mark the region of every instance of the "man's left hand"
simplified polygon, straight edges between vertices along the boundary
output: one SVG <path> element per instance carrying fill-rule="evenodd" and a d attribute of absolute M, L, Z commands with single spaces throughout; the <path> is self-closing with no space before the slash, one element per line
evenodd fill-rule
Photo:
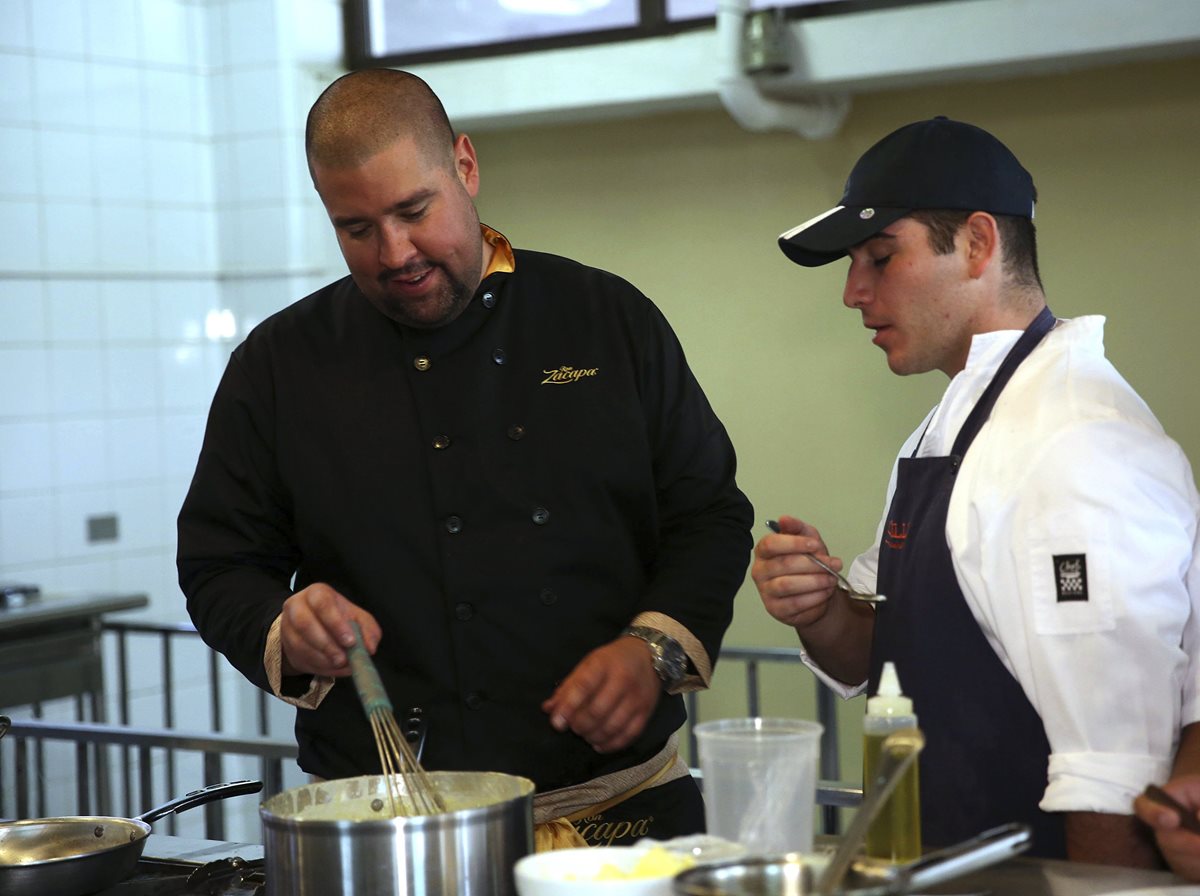
<path fill-rule="evenodd" d="M 589 653 L 562 682 L 541 708 L 550 715 L 552 727 L 561 732 L 569 729 L 587 741 L 599 753 L 616 751 L 628 745 L 642 732 L 662 692 L 662 683 L 654 669 L 652 655 L 645 641 L 631 636 L 623 636 Z"/>

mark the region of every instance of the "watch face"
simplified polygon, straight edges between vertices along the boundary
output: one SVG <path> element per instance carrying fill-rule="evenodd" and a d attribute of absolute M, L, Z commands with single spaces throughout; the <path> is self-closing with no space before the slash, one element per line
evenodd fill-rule
<path fill-rule="evenodd" d="M 681 646 L 674 639 L 662 632 L 643 626 L 632 626 L 625 632 L 645 641 L 652 651 L 654 669 L 659 678 L 666 684 L 670 685 L 682 678 L 686 669 L 687 657 Z"/>
<path fill-rule="evenodd" d="M 664 681 L 668 683 L 673 683 L 682 677 L 686 663 L 686 655 L 678 644 L 664 636 L 655 646 L 656 660 L 655 664 L 656 670 Z"/>

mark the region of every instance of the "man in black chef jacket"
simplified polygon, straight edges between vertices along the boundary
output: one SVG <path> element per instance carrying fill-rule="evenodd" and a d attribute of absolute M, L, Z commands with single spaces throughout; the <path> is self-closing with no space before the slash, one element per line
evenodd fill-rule
<path fill-rule="evenodd" d="M 534 779 L 539 842 L 611 843 L 702 831 L 700 793 L 676 753 L 676 732 L 686 717 L 680 693 L 707 686 L 749 557 L 751 506 L 735 484 L 735 453 L 659 310 L 620 277 L 555 256 L 515 248 L 476 215 L 479 168 L 470 138 L 454 134 L 437 97 L 420 78 L 390 69 L 344 75 L 327 88 L 309 113 L 305 147 L 314 184 L 329 215 L 350 274 L 267 319 L 234 351 L 213 402 L 195 476 L 179 517 L 178 570 L 190 613 L 201 635 L 253 682 L 295 704 L 300 767 L 317 777 L 332 778 L 379 772 L 372 734 L 350 679 L 346 655 L 356 620 L 398 713 L 417 707 L 429 726 L 422 763 L 429 769 L 498 770 Z"/>
<path fill-rule="evenodd" d="M 949 845 L 1000 823 L 1020 821 L 1033 827 L 1033 854 L 1127 865 L 1156 865 L 1153 843 L 1132 815 L 1133 797 L 1147 782 L 1166 778 L 1182 725 L 1200 720 L 1200 701 L 1188 658 L 1197 656 L 1200 569 L 1195 552 L 1200 506 L 1188 460 L 1103 354 L 1103 317 L 1056 320 L 1048 309 L 1037 265 L 1033 179 L 1008 148 L 986 130 L 937 117 L 902 127 L 868 149 L 852 169 L 839 206 L 781 235 L 779 245 L 792 262 L 813 267 L 850 256 L 843 302 L 858 312 L 893 372 L 904 375 L 940 369 L 950 380 L 946 393 L 899 451 L 876 541 L 849 569 L 854 587 L 887 595 L 878 608 L 850 600 L 806 553 L 826 559 L 828 550 L 815 526 L 794 517 L 781 517 L 781 531 L 758 542 L 752 574 L 768 612 L 799 632 L 807 662 L 841 693 L 875 692 L 883 662 L 893 661 L 927 738 L 920 760 L 921 818 L 925 846 Z"/>

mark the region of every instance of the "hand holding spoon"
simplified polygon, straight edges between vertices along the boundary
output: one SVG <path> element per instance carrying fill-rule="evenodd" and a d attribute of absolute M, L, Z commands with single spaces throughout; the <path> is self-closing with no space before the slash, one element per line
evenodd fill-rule
<path fill-rule="evenodd" d="M 1153 784 L 1149 784 L 1143 792 L 1143 796 L 1161 805 L 1174 810 L 1179 818 L 1180 827 L 1193 833 L 1200 834 L 1200 823 L 1197 819 L 1195 812 L 1177 801 L 1161 788 Z"/>
<path fill-rule="evenodd" d="M 822 569 L 835 576 L 839 584 L 851 599 L 869 603 L 878 603 L 886 600 L 886 596 L 882 594 L 872 594 L 859 591 L 839 572 L 835 570 L 812 554 L 808 552 L 807 556 Z M 780 534 L 781 530 L 778 522 L 774 520 L 767 520 L 767 526 L 773 531 Z"/>

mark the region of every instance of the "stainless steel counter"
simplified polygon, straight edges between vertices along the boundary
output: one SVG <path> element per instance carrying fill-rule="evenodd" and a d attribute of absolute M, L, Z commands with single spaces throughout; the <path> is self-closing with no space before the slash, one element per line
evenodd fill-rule
<path fill-rule="evenodd" d="M 74 622 L 80 619 L 92 619 L 106 613 L 143 607 L 149 603 L 146 594 L 129 592 L 72 592 L 62 593 L 42 594 L 20 605 L 0 608 L 0 633 L 7 635 L 19 629 L 33 627 L 41 627 L 61 622 Z"/>
<path fill-rule="evenodd" d="M 1172 873 L 1039 859 L 1016 858 L 921 892 L 946 896 L 1079 896 L 1171 887 L 1177 887 L 1170 896 L 1200 896 L 1200 884 L 1188 885 Z M 152 834 L 148 840 L 144 857 L 201 864 L 235 855 L 250 861 L 263 857 L 261 844 L 234 843 L 188 839 Z"/>
<path fill-rule="evenodd" d="M 103 721 L 103 678 L 101 661 L 100 620 L 104 614 L 146 606 L 149 601 L 144 593 L 94 593 L 44 594 L 21 605 L 0 608 L 0 678 L 4 683 L 0 705 L 11 707 L 83 694 L 89 696 L 94 721 Z"/>
<path fill-rule="evenodd" d="M 147 839 L 142 858 L 164 861 L 183 862 L 200 866 L 216 860 L 237 856 L 252 862 L 263 857 L 263 845 L 249 843 L 185 838 L 153 833 Z"/>

